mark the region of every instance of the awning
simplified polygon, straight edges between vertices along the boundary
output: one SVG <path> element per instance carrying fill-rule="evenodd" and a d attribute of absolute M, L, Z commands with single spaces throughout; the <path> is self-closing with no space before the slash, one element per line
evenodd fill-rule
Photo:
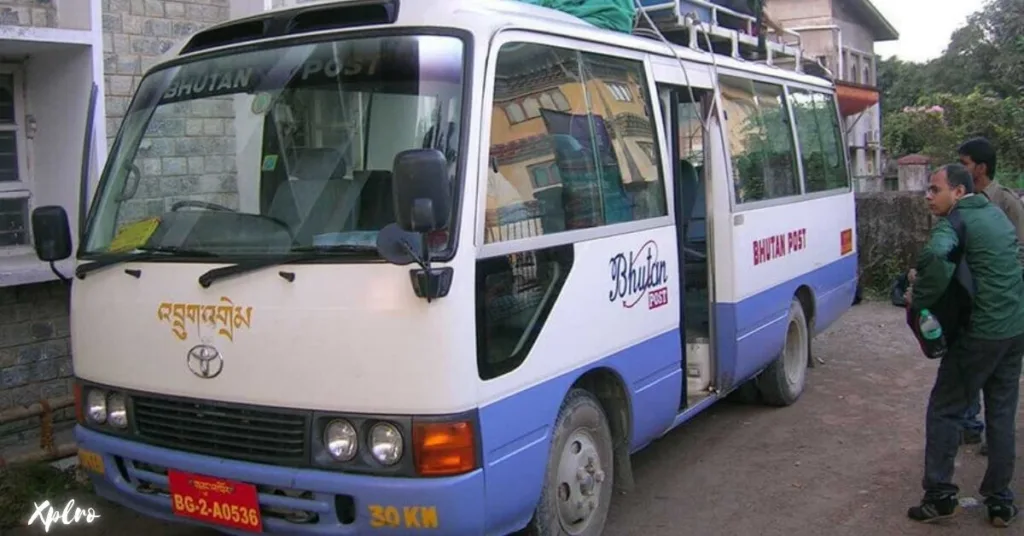
<path fill-rule="evenodd" d="M 872 87 L 842 82 L 836 82 L 836 92 L 839 109 L 842 116 L 847 117 L 855 115 L 878 103 L 879 99 L 879 93 L 878 89 Z"/>

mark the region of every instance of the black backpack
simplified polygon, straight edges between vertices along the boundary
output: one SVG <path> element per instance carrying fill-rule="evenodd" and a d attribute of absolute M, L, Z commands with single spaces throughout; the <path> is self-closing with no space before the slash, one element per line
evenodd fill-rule
<path fill-rule="evenodd" d="M 967 330 L 976 289 L 974 279 L 968 267 L 964 253 L 966 248 L 966 232 L 965 225 L 957 209 L 954 208 L 946 218 L 953 228 L 958 238 L 958 245 L 948 254 L 947 259 L 957 266 L 947 289 L 936 303 L 928 308 L 937 319 L 942 327 L 947 348 L 952 346 L 963 333 Z M 907 308 L 907 322 L 917 339 L 922 350 L 929 359 L 937 357 L 929 354 L 919 329 L 920 309 L 915 303 Z"/>

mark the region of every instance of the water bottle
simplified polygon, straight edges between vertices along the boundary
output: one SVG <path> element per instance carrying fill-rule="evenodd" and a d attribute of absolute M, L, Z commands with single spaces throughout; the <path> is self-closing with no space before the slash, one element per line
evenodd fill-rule
<path fill-rule="evenodd" d="M 946 352 L 946 346 L 941 325 L 936 317 L 927 309 L 923 309 L 920 314 L 919 324 L 920 332 L 924 341 L 926 353 L 932 358 L 935 359 L 943 357 Z"/>

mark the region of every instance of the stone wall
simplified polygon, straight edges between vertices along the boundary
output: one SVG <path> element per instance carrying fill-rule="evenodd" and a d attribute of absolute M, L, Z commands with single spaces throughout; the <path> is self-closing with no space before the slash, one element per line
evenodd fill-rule
<path fill-rule="evenodd" d="M 119 214 L 119 225 L 164 213 L 173 202 L 183 199 L 200 199 L 234 208 L 239 207 L 235 170 L 235 136 L 233 100 L 227 97 L 183 102 L 160 108 L 154 115 L 133 164 L 142 172 L 138 190 L 133 198 L 127 201 Z M 103 29 L 104 33 L 108 145 L 112 143 L 142 74 L 156 63 L 167 50 L 203 27 L 227 20 L 230 14 L 229 0 L 192 0 L 170 1 L 146 0 L 104 0 Z"/>
<path fill-rule="evenodd" d="M 189 0 L 173 1 L 151 0 L 103 0 L 103 40 L 105 61 L 107 126 L 108 142 L 112 142 L 130 101 L 131 96 L 145 71 L 154 65 L 162 54 L 192 33 L 206 26 L 227 20 L 229 16 L 229 0 Z"/>
<path fill-rule="evenodd" d="M 57 12 L 54 0 L 0 0 L 0 26 L 25 26 L 53 28 L 57 26 Z"/>
<path fill-rule="evenodd" d="M 58 398 L 71 394 L 71 368 L 68 309 L 69 305 L 69 286 L 60 282 L 0 288 L 0 411 L 15 407 L 30 405 L 44 399 Z M 38 433 L 38 419 L 29 419 L 0 426 L 0 447 L 23 441 L 28 436 Z M 71 409 L 59 411 L 55 416 L 58 420 L 72 418 Z"/>
<path fill-rule="evenodd" d="M 69 342 L 69 289 L 63 282 L 54 282 L 25 286 L 0 288 L 0 411 L 70 394 L 72 370 Z M 194 31 L 229 18 L 229 0 L 102 0 L 108 144 L 112 142 L 142 73 L 173 45 Z M 233 189 L 234 134 L 231 100 L 225 104 L 208 101 L 195 106 L 177 107 L 149 128 L 154 140 L 135 161 L 143 173 L 160 177 L 160 195 L 178 195 L 186 188 L 214 190 Z M 55 0 L 0 0 L 0 25 L 56 26 Z M 14 444 L 27 444 L 39 434 L 38 418 L 0 426 L 0 448 Z M 69 408 L 54 415 L 66 425 L 73 417 Z M 122 220 L 131 215 L 130 210 L 122 211 Z"/>
<path fill-rule="evenodd" d="M 929 211 L 924 196 L 919 192 L 874 192 L 857 194 L 856 201 L 859 262 L 861 273 L 861 282 L 864 288 L 875 290 L 887 291 L 894 276 L 911 268 L 917 256 L 927 239 L 934 220 Z"/>

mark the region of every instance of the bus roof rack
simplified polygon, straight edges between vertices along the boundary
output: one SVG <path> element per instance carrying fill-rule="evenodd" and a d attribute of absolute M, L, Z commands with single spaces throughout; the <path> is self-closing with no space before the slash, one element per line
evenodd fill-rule
<path fill-rule="evenodd" d="M 650 37 L 649 32 L 656 29 L 669 42 L 694 49 L 767 64 L 803 73 L 805 65 L 802 53 L 800 35 L 795 31 L 782 30 L 783 36 L 770 30 L 765 37 L 765 58 L 758 51 L 758 38 L 755 17 L 705 0 L 639 0 L 642 11 L 648 16 L 638 15 L 638 27 L 633 31 L 636 35 Z M 656 27 L 652 29 L 647 22 L 648 17 Z"/>

